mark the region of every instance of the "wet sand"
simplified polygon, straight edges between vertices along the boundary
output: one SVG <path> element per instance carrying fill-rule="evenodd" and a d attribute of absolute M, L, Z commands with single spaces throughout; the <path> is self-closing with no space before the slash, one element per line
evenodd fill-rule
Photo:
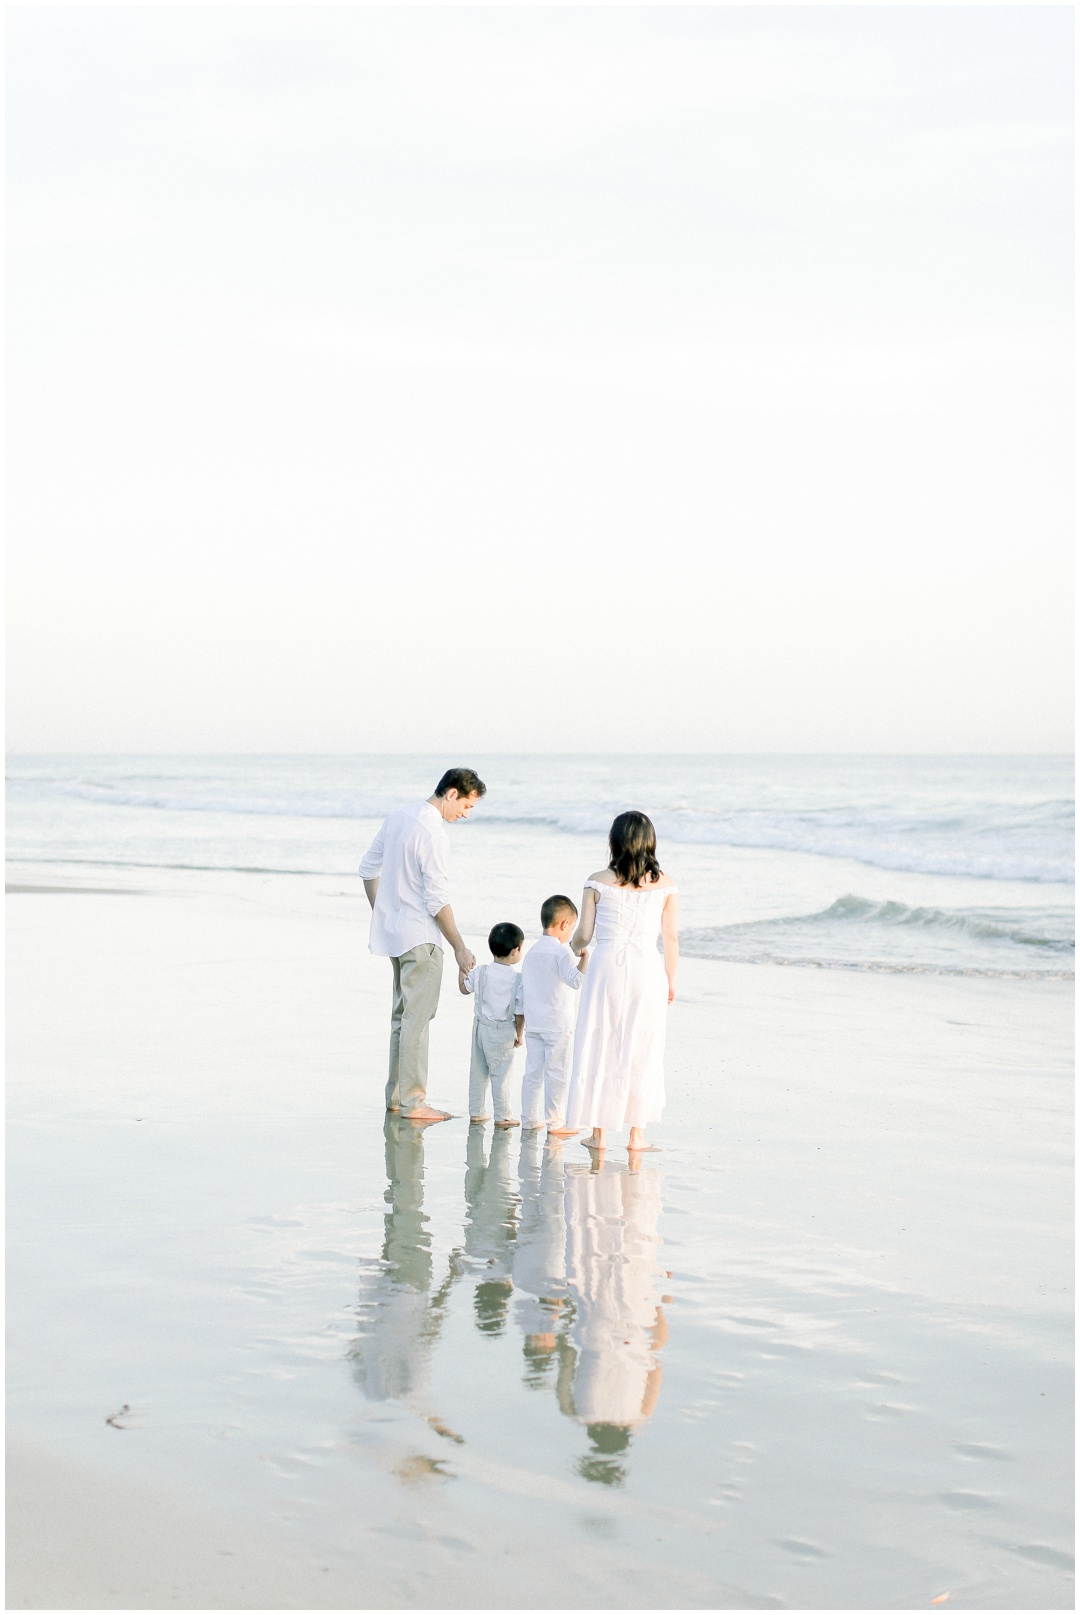
<path fill-rule="evenodd" d="M 1070 985 L 1063 983 L 852 974 L 685 961 L 669 1030 L 669 1109 L 640 1175 L 614 1148 L 598 1175 L 577 1143 L 553 1153 L 459 1120 L 418 1133 L 381 1115 L 389 967 L 367 955 L 360 906 L 291 904 L 286 887 L 233 883 L 217 893 L 183 887 L 117 904 L 109 894 L 10 894 L 9 1607 L 917 1608 L 948 1592 L 948 1608 L 1071 1608 Z M 433 1037 L 431 1098 L 464 1111 L 469 1010 L 448 973 Z"/>

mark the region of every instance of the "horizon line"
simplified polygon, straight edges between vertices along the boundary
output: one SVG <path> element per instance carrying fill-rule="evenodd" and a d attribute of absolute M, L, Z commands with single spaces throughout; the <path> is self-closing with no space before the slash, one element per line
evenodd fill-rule
<path fill-rule="evenodd" d="M 541 750 L 498 751 L 475 748 L 475 756 L 496 758 L 733 758 L 893 758 L 897 759 L 930 758 L 1075 758 L 1075 750 L 1033 751 L 966 749 L 872 751 L 862 750 L 753 751 L 733 750 L 708 751 L 704 750 Z M 215 758 L 387 758 L 444 757 L 451 754 L 451 747 L 439 750 L 220 750 L 212 749 L 97 750 L 10 750 L 5 752 L 6 759 L 77 757 L 122 758 L 188 757 Z"/>

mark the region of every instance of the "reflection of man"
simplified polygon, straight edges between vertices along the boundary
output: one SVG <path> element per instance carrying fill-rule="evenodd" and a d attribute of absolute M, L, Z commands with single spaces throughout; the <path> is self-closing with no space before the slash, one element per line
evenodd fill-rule
<path fill-rule="evenodd" d="M 440 1331 L 442 1316 L 455 1275 L 453 1266 L 434 1295 L 430 1294 L 432 1279 L 431 1240 L 423 1207 L 424 1129 L 401 1125 L 395 1116 L 387 1116 L 384 1128 L 387 1178 L 385 1228 L 381 1262 L 362 1292 L 360 1308 L 361 1336 L 350 1351 L 368 1399 L 414 1401 L 424 1393 L 430 1350 Z"/>
<path fill-rule="evenodd" d="M 386 1106 L 411 1120 L 438 1121 L 450 1115 L 427 1104 L 428 1027 L 437 1010 L 443 966 L 442 939 L 448 940 L 460 968 L 469 972 L 477 961 L 461 939 L 449 901 L 447 824 L 465 818 L 487 787 L 471 769 L 457 768 L 446 771 L 431 798 L 393 812 L 383 823 L 359 866 L 372 913 L 369 947 L 372 953 L 389 957 L 393 968 L 393 999 Z"/>

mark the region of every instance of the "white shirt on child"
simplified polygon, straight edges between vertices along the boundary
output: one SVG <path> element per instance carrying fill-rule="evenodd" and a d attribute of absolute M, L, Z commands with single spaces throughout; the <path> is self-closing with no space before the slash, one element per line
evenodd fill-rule
<path fill-rule="evenodd" d="M 548 935 L 544 935 L 532 945 L 523 960 L 521 974 L 526 1031 L 548 1036 L 558 1035 L 573 1029 L 577 1002 L 575 995 L 580 988 L 584 977 L 569 946 Z"/>
<path fill-rule="evenodd" d="M 474 994 L 474 1012 L 476 1016 L 498 1021 L 509 1020 L 512 1014 L 522 1014 L 522 979 L 516 967 L 493 961 L 490 965 L 474 967 L 464 978 L 465 989 Z"/>

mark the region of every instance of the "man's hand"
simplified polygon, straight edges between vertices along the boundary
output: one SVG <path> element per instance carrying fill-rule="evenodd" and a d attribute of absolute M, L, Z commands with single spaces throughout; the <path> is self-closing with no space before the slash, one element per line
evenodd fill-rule
<path fill-rule="evenodd" d="M 467 973 L 475 967 L 476 961 L 474 954 L 467 948 L 456 926 L 451 906 L 447 903 L 434 917 L 436 924 L 451 947 L 460 970 Z"/>

